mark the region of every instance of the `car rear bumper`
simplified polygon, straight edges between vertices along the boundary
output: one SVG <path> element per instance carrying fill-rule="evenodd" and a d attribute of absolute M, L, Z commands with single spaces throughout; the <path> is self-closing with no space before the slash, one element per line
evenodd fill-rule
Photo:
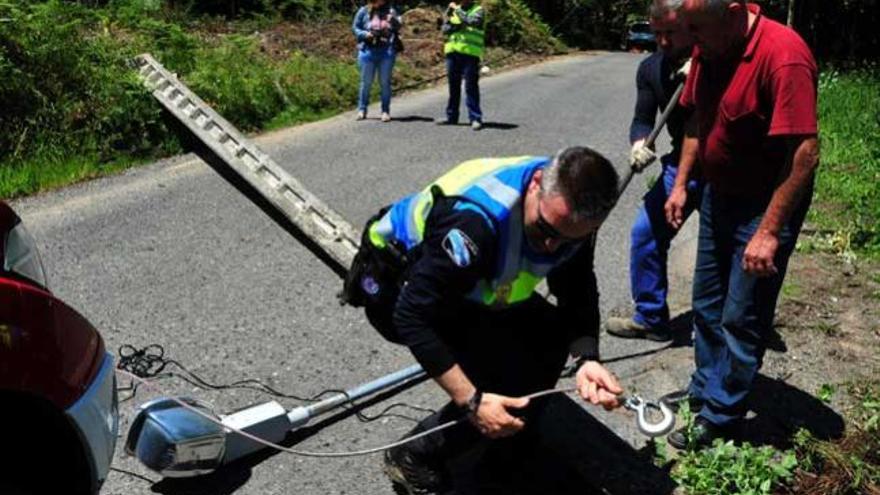
<path fill-rule="evenodd" d="M 80 399 L 67 409 L 66 414 L 70 420 L 76 427 L 83 442 L 85 452 L 92 470 L 91 476 L 94 490 L 98 490 L 106 478 L 113 458 L 119 428 L 118 401 L 114 368 L 114 360 L 111 354 L 106 353 L 97 375 Z"/>

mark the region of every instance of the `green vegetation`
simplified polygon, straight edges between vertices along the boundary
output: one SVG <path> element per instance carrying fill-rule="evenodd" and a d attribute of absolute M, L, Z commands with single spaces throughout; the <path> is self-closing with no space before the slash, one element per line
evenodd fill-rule
<path fill-rule="evenodd" d="M 701 450 L 688 449 L 679 456 L 671 473 L 672 477 L 688 494 L 711 495 L 728 495 L 732 494 L 755 495 L 770 495 L 777 489 L 793 479 L 798 462 L 793 451 L 780 452 L 769 446 L 755 447 L 748 443 L 736 444 L 732 441 L 717 439 L 711 447 Z M 689 438 L 692 433 L 694 414 L 685 406 L 682 411 L 682 419 L 686 426 Z"/>
<path fill-rule="evenodd" d="M 699 451 L 690 449 L 680 454 L 672 467 L 671 476 L 687 493 L 704 495 L 792 493 L 802 495 L 880 495 L 880 382 L 860 382 L 850 384 L 844 388 L 855 404 L 847 410 L 847 433 L 842 439 L 830 441 L 819 440 L 802 428 L 792 438 L 792 450 L 779 451 L 769 446 L 755 447 L 747 443 L 740 444 L 718 440 L 709 448 Z M 654 462 L 662 466 L 669 463 L 665 445 L 662 441 L 655 444 Z M 836 390 L 835 386 L 824 384 L 817 392 L 817 397 L 825 402 L 830 401 Z M 685 408 L 680 415 L 689 432 L 693 425 L 694 414 Z"/>
<path fill-rule="evenodd" d="M 493 40 L 496 44 L 513 48 L 550 53 L 554 53 L 564 51 L 565 45 L 553 36 L 550 28 L 539 16 L 535 14 L 523 0 L 484 0 L 483 5 L 489 22 L 486 30 L 488 38 Z"/>
<path fill-rule="evenodd" d="M 819 388 L 817 391 L 816 396 L 818 399 L 825 403 L 830 403 L 836 391 L 836 387 L 830 384 L 824 383 Z"/>
<path fill-rule="evenodd" d="M 354 43 L 349 30 L 351 3 L 312 0 L 207 2 L 163 0 L 61 1 L 0 0 L 0 101 L 4 102 L 4 118 L 0 120 L 0 197 L 9 198 L 113 172 L 147 160 L 179 153 L 182 147 L 158 105 L 143 88 L 131 66 L 132 57 L 148 51 L 244 132 L 256 132 L 324 118 L 353 107 L 357 98 L 358 71 L 352 54 Z M 498 14 L 490 17 L 489 42 L 520 52 L 555 52 L 564 48 L 521 0 L 491 0 L 486 7 Z M 330 36 L 350 44 L 325 52 L 307 53 L 298 49 L 273 51 L 263 33 L 279 27 L 300 34 L 311 27 L 314 39 Z M 395 77 L 401 84 L 427 80 L 433 69 L 410 64 L 401 59 Z M 299 19 L 320 15 L 324 24 L 293 24 L 284 17 Z M 490 57 L 503 50 L 493 46 Z M 209 17 L 220 13 L 228 18 Z"/>
<path fill-rule="evenodd" d="M 819 106 L 821 146 L 821 162 L 810 222 L 826 232 L 824 244 L 837 251 L 853 251 L 875 256 L 880 255 L 880 69 L 874 67 L 847 72 L 828 70 L 821 73 L 819 89 Z"/>
<path fill-rule="evenodd" d="M 830 495 L 880 495 L 880 383 L 875 383 L 855 384 L 849 386 L 849 391 L 856 401 L 855 406 L 849 415 L 850 423 L 848 432 L 844 438 L 834 441 L 825 441 L 817 439 L 805 430 L 801 430 L 794 436 L 795 450 L 804 473 L 795 482 L 793 488 L 794 493 Z"/>
<path fill-rule="evenodd" d="M 675 469 L 672 474 L 675 481 L 685 488 L 686 493 L 705 495 L 727 495 L 731 494 L 766 495 L 773 493 L 780 486 L 793 478 L 797 460 L 793 452 L 780 453 L 768 446 L 754 447 L 747 443 L 736 445 L 731 441 L 724 442 L 718 438 L 711 447 L 700 451 L 688 451 L 681 456 Z"/>

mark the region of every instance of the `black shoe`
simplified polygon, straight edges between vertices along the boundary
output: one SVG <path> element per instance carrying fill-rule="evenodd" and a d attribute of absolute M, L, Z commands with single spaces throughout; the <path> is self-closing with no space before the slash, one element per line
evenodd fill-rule
<path fill-rule="evenodd" d="M 691 412 L 697 413 L 704 405 L 705 401 L 690 394 L 689 389 L 682 389 L 664 395 L 659 398 L 659 401 L 670 407 L 674 412 L 678 412 L 682 404 L 687 403 Z"/>
<path fill-rule="evenodd" d="M 688 431 L 687 427 L 682 428 L 668 435 L 667 440 L 670 445 L 675 448 L 681 450 L 692 448 L 696 450 L 700 450 L 711 445 L 715 439 L 724 437 L 722 429 L 701 416 L 697 416 L 694 421 L 690 438 L 688 438 Z"/>
<path fill-rule="evenodd" d="M 450 484 L 442 468 L 438 466 L 432 466 L 417 459 L 413 452 L 408 449 L 405 444 L 385 451 L 384 458 L 384 472 L 392 482 L 395 492 L 401 495 L 425 495 L 443 493 L 450 489 Z"/>
<path fill-rule="evenodd" d="M 673 339 L 671 332 L 648 327 L 640 324 L 631 318 L 610 317 L 606 322 L 605 327 L 607 333 L 620 338 L 635 339 L 645 339 L 657 342 L 667 342 Z"/>

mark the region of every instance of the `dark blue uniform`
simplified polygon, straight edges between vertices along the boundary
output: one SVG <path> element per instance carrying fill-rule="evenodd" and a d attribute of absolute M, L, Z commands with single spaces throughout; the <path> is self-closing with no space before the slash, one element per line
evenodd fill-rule
<path fill-rule="evenodd" d="M 464 296 L 481 280 L 493 278 L 497 261 L 497 233 L 487 217 L 472 208 L 461 208 L 462 203 L 452 198 L 442 198 L 433 207 L 427 221 L 425 238 L 405 276 L 405 283 L 399 295 L 385 307 L 366 307 L 371 320 L 389 340 L 406 345 L 430 376 L 439 376 L 458 362 L 480 390 L 514 396 L 522 395 L 555 385 L 564 364 L 571 343 L 577 341 L 581 344 L 575 352 L 581 356 L 598 359 L 599 308 L 597 283 L 593 268 L 594 241 L 585 241 L 569 259 L 551 271 L 547 280 L 551 291 L 557 298 L 555 307 L 537 295 L 525 302 L 502 309 L 494 309 L 466 300 Z M 458 262 L 443 241 L 451 231 L 456 229 L 469 238 L 472 252 L 465 267 Z"/>

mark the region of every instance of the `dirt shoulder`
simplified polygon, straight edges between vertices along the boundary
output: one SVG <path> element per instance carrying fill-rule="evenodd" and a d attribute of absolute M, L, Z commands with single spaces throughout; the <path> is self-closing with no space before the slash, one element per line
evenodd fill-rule
<path fill-rule="evenodd" d="M 880 261 L 856 260 L 824 253 L 795 253 L 782 292 L 776 318 L 776 327 L 788 352 L 770 352 L 764 367 L 804 391 L 816 394 L 825 386 L 823 395 L 831 394 L 831 404 L 835 409 L 843 411 L 850 406 L 845 384 L 876 379 L 880 370 Z M 833 394 L 828 386 L 838 392 Z"/>
<path fill-rule="evenodd" d="M 852 392 L 862 384 L 874 383 L 880 376 L 880 261 L 848 258 L 826 253 L 803 251 L 792 256 L 783 288 L 780 295 L 775 318 L 775 335 L 771 340 L 750 401 L 750 410 L 741 439 L 757 444 L 769 444 L 781 448 L 790 448 L 793 434 L 803 427 L 821 439 L 837 439 L 849 431 L 858 400 Z M 645 371 L 633 383 L 642 390 L 674 390 L 687 384 L 694 367 L 694 353 L 690 336 L 691 320 L 690 295 L 696 236 L 686 236 L 685 240 L 674 245 L 670 257 L 670 298 L 678 340 L 669 347 L 651 354 L 639 367 Z M 625 308 L 618 308 L 615 313 L 626 314 Z"/>

